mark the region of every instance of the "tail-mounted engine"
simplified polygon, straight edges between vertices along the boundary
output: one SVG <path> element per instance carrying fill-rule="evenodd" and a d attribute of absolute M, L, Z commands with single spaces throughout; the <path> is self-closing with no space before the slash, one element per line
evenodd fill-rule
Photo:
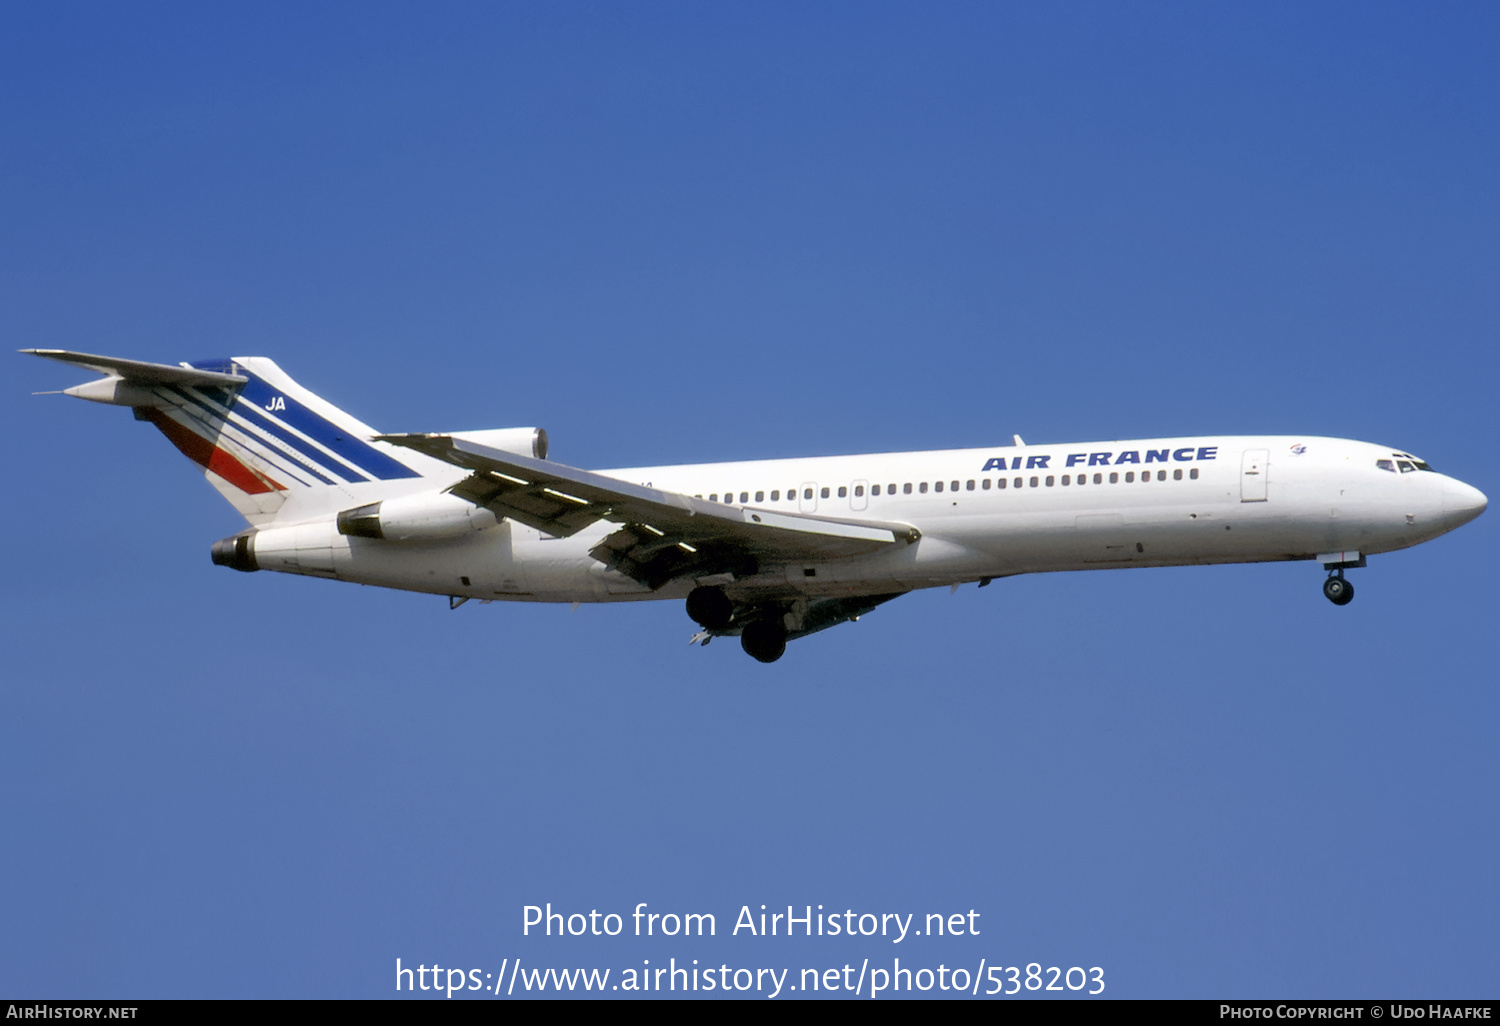
<path fill-rule="evenodd" d="M 337 530 L 341 535 L 399 542 L 435 541 L 456 538 L 494 525 L 498 522 L 492 511 L 447 493 L 431 493 L 384 500 L 340 512 L 337 516 Z"/>

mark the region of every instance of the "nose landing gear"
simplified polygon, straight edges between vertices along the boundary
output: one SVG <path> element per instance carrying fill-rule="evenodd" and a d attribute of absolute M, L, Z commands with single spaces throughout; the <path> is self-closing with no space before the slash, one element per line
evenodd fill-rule
<path fill-rule="evenodd" d="M 1333 604 L 1341 606 L 1346 605 L 1352 600 L 1354 593 L 1353 584 L 1344 578 L 1344 570 L 1362 568 L 1366 566 L 1366 558 L 1361 552 L 1353 550 L 1343 550 L 1320 554 L 1315 557 L 1330 574 L 1323 585 L 1324 594 Z"/>
<path fill-rule="evenodd" d="M 1354 597 L 1353 583 L 1345 579 L 1343 570 L 1339 569 L 1332 572 L 1323 585 L 1323 594 L 1333 603 L 1340 606 L 1347 605 Z"/>

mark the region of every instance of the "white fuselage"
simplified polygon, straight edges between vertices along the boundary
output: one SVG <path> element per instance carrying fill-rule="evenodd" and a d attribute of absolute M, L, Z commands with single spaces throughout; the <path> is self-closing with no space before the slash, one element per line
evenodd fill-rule
<path fill-rule="evenodd" d="M 732 599 L 877 595 L 1031 572 L 1327 558 L 1349 561 L 1430 540 L 1476 517 L 1487 503 L 1478 489 L 1429 470 L 1381 469 L 1403 454 L 1365 442 L 1297 436 L 1240 436 L 1120 441 L 685 465 L 600 471 L 619 480 L 749 508 L 915 527 L 920 539 L 866 556 L 816 563 L 762 565 L 753 577 L 678 580 L 655 591 L 605 567 L 588 552 L 619 525 L 602 521 L 568 538 L 553 538 L 512 521 L 485 522 L 459 537 L 423 542 L 345 537 L 329 518 L 260 530 L 255 551 L 261 568 L 467 598 L 587 603 L 682 597 L 698 583 L 721 584 Z M 386 499 L 445 488 L 465 475 L 454 467 L 449 478 L 368 484 L 368 496 Z"/>

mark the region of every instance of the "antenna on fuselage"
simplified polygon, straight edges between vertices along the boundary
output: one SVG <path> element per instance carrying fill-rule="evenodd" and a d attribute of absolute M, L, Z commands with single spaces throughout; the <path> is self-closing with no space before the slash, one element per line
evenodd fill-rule
<path fill-rule="evenodd" d="M 1013 442 L 1016 447 L 1024 447 L 1025 443 L 1019 434 L 1013 434 Z"/>

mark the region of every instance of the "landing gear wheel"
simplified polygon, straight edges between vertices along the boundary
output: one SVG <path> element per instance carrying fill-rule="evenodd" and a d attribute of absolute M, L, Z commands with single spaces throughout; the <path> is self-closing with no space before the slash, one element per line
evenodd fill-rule
<path fill-rule="evenodd" d="M 1330 576 L 1323 585 L 1323 592 L 1328 599 L 1335 604 L 1340 606 L 1347 605 L 1352 599 L 1354 595 L 1354 590 L 1351 582 L 1341 576 Z"/>
<path fill-rule="evenodd" d="M 691 619 L 707 630 L 720 630 L 728 626 L 733 616 L 733 604 L 723 590 L 717 587 L 700 586 L 693 589 L 686 601 L 686 610 Z"/>
<path fill-rule="evenodd" d="M 745 652 L 760 662 L 771 663 L 779 659 L 785 652 L 787 640 L 787 633 L 784 627 L 778 620 L 763 619 L 751 622 L 744 627 L 741 634 L 741 644 Z"/>

